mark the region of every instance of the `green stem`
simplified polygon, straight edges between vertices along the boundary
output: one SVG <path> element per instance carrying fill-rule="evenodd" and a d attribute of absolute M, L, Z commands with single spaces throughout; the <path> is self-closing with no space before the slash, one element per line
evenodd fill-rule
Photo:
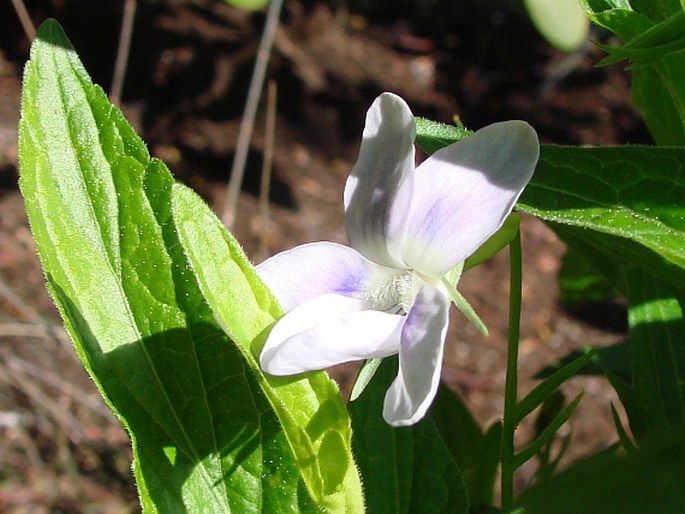
<path fill-rule="evenodd" d="M 510 245 L 510 288 L 509 327 L 505 389 L 501 447 L 501 486 L 502 508 L 503 512 L 511 512 L 514 504 L 513 477 L 516 467 L 514 441 L 514 435 L 517 423 L 516 417 L 517 397 L 517 371 L 519 344 L 522 282 L 522 258 L 520 233 L 518 230 Z"/>

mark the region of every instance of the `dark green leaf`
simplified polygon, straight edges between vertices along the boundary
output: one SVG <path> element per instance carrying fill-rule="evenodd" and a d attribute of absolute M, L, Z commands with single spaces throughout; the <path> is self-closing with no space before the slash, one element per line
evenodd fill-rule
<path fill-rule="evenodd" d="M 632 347 L 633 365 L 630 401 L 624 402 L 633 433 L 638 441 L 645 437 L 668 434 L 673 428 L 685 424 L 685 321 L 682 316 L 685 303 L 685 295 L 668 284 L 648 275 L 641 270 L 632 269 L 626 272 L 626 280 L 630 304 L 629 315 L 630 339 Z"/>
<path fill-rule="evenodd" d="M 523 398 L 516 406 L 516 414 L 515 418 L 517 423 L 521 422 L 528 414 L 541 405 L 550 396 L 565 382 L 570 378 L 576 375 L 581 368 L 591 361 L 594 356 L 594 352 L 590 349 L 589 351 L 556 371 L 547 377 Z"/>
<path fill-rule="evenodd" d="M 466 513 L 468 509 L 467 492 L 460 471 L 442 440 L 430 415 L 412 427 L 394 428 L 385 423 L 382 417 L 382 405 L 387 390 L 397 373 L 397 357 L 390 357 L 385 359 L 364 391 L 349 407 L 354 431 L 353 446 L 364 484 L 369 514 L 409 514 Z"/>
<path fill-rule="evenodd" d="M 515 455 L 515 467 L 518 468 L 541 451 L 543 447 L 551 441 L 561 426 L 568 420 L 575 410 L 582 398 L 584 393 L 582 392 L 577 395 L 575 399 L 557 414 L 555 418 L 544 428 L 540 434 L 535 437 L 533 441 L 522 450 Z"/>
<path fill-rule="evenodd" d="M 562 258 L 561 266 L 558 273 L 559 293 L 559 300 L 565 307 L 574 309 L 589 304 L 610 301 L 616 294 L 616 290 L 604 275 L 600 273 L 593 265 L 576 250 L 569 248 Z"/>
<path fill-rule="evenodd" d="M 685 439 L 682 435 L 675 440 L 653 440 L 636 454 L 628 456 L 618 456 L 614 451 L 608 451 L 578 463 L 559 475 L 541 482 L 524 493 L 519 501 L 527 514 L 605 514 L 609 513 L 636 514 L 654 513 L 663 514 L 679 514 L 685 511 L 685 490 L 682 486 L 685 481 Z"/>
<path fill-rule="evenodd" d="M 631 347 L 630 342 L 626 340 L 616 344 L 598 347 L 585 347 L 571 352 L 558 361 L 544 368 L 537 373 L 534 378 L 541 379 L 548 377 L 555 372 L 586 354 L 592 351 L 593 355 L 590 361 L 576 372 L 576 375 L 604 375 L 608 372 L 612 373 L 626 383 L 630 383 L 631 379 L 632 368 Z"/>
<path fill-rule="evenodd" d="M 442 438 L 463 475 L 467 488 L 471 509 L 492 504 L 495 480 L 499 463 L 500 453 L 501 424 L 497 423 L 485 434 L 459 396 L 453 392 L 443 384 L 439 387 L 438 392 L 429 413 L 434 420 Z"/>

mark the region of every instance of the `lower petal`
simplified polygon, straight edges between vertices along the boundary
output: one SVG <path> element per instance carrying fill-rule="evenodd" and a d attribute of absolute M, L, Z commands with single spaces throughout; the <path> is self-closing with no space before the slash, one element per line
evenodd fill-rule
<path fill-rule="evenodd" d="M 371 310 L 362 310 L 362 301 L 337 294 L 326 294 L 309 301 L 292 310 L 275 324 L 260 354 L 260 363 L 263 370 L 273 375 L 290 375 L 307 371 L 323 369 L 340 363 L 363 359 L 388 356 L 397 353 L 399 349 L 401 329 L 407 317 Z"/>
<path fill-rule="evenodd" d="M 399 356 L 399 368 L 397 376 L 389 388 L 384 401 L 383 416 L 387 423 L 395 427 L 412 425 L 422 419 L 429 407 L 436 393 L 439 384 L 444 345 L 448 324 L 449 301 L 439 290 L 425 284 L 418 293 L 413 306 L 402 329 Z"/>

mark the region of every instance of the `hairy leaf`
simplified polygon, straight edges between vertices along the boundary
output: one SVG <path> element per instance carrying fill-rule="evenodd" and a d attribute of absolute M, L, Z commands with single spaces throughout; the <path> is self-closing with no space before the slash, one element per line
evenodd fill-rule
<path fill-rule="evenodd" d="M 48 284 L 81 359 L 114 412 L 126 427 L 133 442 L 134 472 L 145 512 L 320 512 L 327 506 L 311 476 L 300 471 L 300 458 L 280 416 L 293 400 L 266 387 L 268 381 L 216 323 L 181 246 L 171 214 L 172 177 L 162 162 L 150 158 L 144 144 L 98 86 L 94 86 L 58 24 L 50 19 L 40 28 L 25 71 L 19 146 L 22 192 Z M 311 425 L 321 411 L 331 413 L 331 387 L 313 388 L 314 380 L 304 381 L 308 406 L 292 405 L 293 411 L 307 411 Z M 270 319 L 274 307 L 253 303 L 242 307 L 234 331 L 249 337 L 253 334 L 252 320 Z M 334 492 L 342 486 L 332 480 L 324 492 Z M 273 408 L 274 396 L 282 401 L 280 412 Z M 252 278 L 249 285 L 260 295 L 259 284 Z M 350 505 L 349 512 L 361 511 L 358 505 Z"/>

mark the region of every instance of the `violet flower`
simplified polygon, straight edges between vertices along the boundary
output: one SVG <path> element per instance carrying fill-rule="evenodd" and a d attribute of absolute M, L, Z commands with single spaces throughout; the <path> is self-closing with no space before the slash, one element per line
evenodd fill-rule
<path fill-rule="evenodd" d="M 540 152 L 536 132 L 525 122 L 513 121 L 491 124 L 465 139 L 443 148 L 415 168 L 415 120 L 407 104 L 395 94 L 380 94 L 367 113 L 359 157 L 347 181 L 344 192 L 345 223 L 351 247 L 329 242 L 309 243 L 281 253 L 265 261 L 256 269 L 287 313 L 274 326 L 261 352 L 260 363 L 265 372 L 278 376 L 323 369 L 343 362 L 399 355 L 399 373 L 385 395 L 383 418 L 394 427 L 414 424 L 424 416 L 433 399 L 439 383 L 450 301 L 458 296 L 453 271 L 499 229 L 532 176 Z"/>

